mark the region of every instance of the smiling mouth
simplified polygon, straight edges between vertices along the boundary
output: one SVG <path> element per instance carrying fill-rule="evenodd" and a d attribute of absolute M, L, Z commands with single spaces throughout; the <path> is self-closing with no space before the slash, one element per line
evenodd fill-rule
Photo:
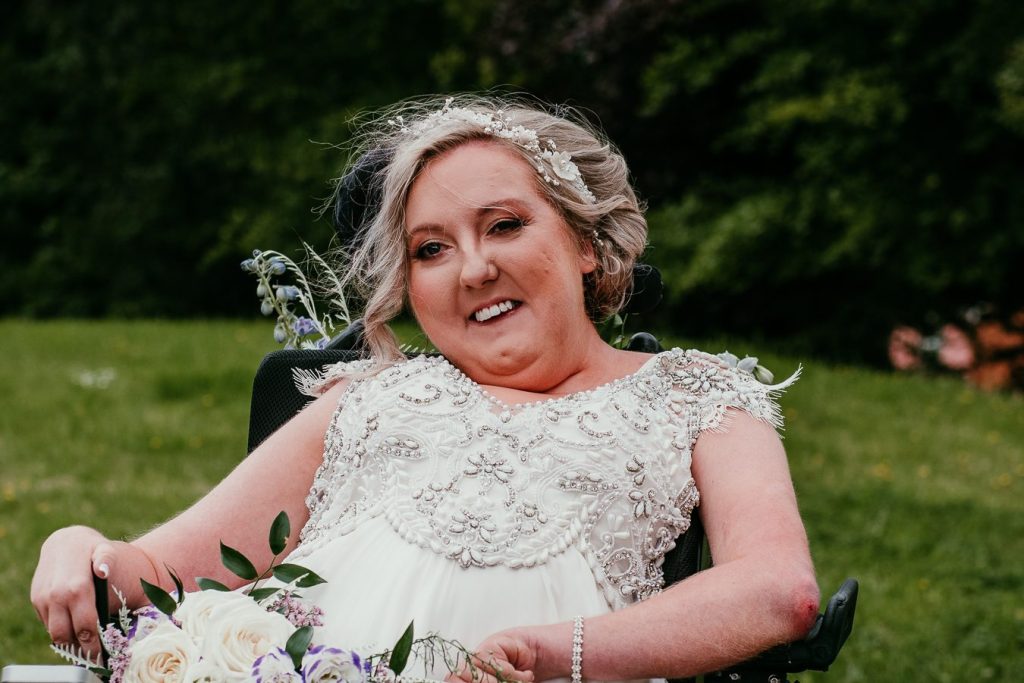
<path fill-rule="evenodd" d="M 470 319 L 479 322 L 484 322 L 520 307 L 523 302 L 512 300 L 506 300 L 496 304 L 479 309 L 470 315 Z"/>

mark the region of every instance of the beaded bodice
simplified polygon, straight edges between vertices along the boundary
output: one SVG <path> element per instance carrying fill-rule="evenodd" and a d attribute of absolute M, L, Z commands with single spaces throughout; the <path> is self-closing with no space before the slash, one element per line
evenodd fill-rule
<path fill-rule="evenodd" d="M 663 587 L 661 562 L 677 536 L 687 529 L 699 495 L 690 471 L 692 450 L 701 431 L 720 427 L 731 405 L 778 426 L 779 414 L 769 387 L 712 355 L 676 349 L 653 356 L 637 373 L 591 390 L 541 402 L 508 406 L 501 403 L 443 358 L 421 356 L 368 376 L 360 363 L 331 366 L 305 389 L 321 388 L 340 376 L 353 375 L 326 432 L 324 458 L 306 500 L 310 515 L 294 557 L 301 557 L 372 517 L 383 516 L 404 540 L 445 557 L 470 572 L 496 565 L 518 568 L 536 567 L 571 548 L 583 554 L 612 609 L 652 595 Z"/>

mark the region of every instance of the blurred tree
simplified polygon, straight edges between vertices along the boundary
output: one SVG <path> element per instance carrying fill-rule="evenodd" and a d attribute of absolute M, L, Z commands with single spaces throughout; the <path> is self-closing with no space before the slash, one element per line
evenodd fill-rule
<path fill-rule="evenodd" d="M 349 116 L 365 106 L 384 104 L 416 90 L 429 89 L 431 82 L 422 67 L 435 41 L 444 38 L 442 15 L 431 3 L 403 0 L 388 3 L 314 2 L 205 3 L 37 2 L 4 3 L 0 45 L 0 89 L 4 94 L 0 125 L 10 133 L 0 140 L 0 213 L 6 234 L 0 262 L 0 283 L 8 293 L 0 310 L 40 315 L 205 314 L 252 310 L 248 278 L 239 277 L 237 263 L 252 247 L 298 245 L 295 232 L 326 243 L 330 227 L 311 227 L 310 209 L 329 193 L 328 179 L 337 175 L 344 159 L 337 151 L 311 144 L 310 140 L 343 142 Z"/>
<path fill-rule="evenodd" d="M 678 329 L 691 334 L 735 332 L 802 337 L 808 347 L 834 356 L 882 359 L 887 331 L 895 322 L 947 316 L 982 299 L 1009 307 L 1024 296 L 1021 262 L 1024 258 L 1024 62 L 1024 4 L 933 0 L 892 4 L 833 0 L 810 2 L 707 0 L 695 2 L 539 1 L 527 4 L 500 0 L 475 49 L 480 63 L 499 65 L 491 81 L 509 81 L 552 100 L 586 102 L 625 151 L 652 208 L 651 260 L 665 272 Z"/>
<path fill-rule="evenodd" d="M 851 358 L 881 357 L 890 325 L 946 315 L 978 301 L 1019 305 L 1022 294 L 1024 151 L 1024 4 L 925 0 L 886 4 L 847 0 L 633 0 L 405 0 L 391 1 L 132 4 L 110 0 L 85 4 L 24 0 L 0 6 L 0 123 L 13 134 L 0 139 L 0 218 L 7 234 L 0 258 L 0 282 L 8 293 L 0 311 L 39 314 L 196 314 L 252 310 L 247 279 L 236 276 L 236 262 L 251 247 L 297 244 L 295 233 L 324 245 L 331 231 L 307 218 L 343 160 L 337 151 L 308 141 L 344 142 L 352 113 L 417 92 L 511 85 L 547 100 L 586 107 L 622 148 L 651 207 L 651 259 L 665 274 L 677 330 L 686 334 L 757 333 L 798 337 L 818 352 Z"/>

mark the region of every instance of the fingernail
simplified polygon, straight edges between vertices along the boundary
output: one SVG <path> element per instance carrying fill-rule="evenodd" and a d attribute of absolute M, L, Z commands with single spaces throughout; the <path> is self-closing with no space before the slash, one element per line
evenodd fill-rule
<path fill-rule="evenodd" d="M 101 578 L 106 579 L 109 577 L 109 565 L 106 563 L 100 563 L 97 568 L 97 573 Z"/>

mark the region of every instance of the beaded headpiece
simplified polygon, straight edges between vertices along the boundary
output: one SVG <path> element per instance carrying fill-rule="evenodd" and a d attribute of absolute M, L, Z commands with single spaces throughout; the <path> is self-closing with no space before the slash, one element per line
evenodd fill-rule
<path fill-rule="evenodd" d="M 390 125 L 399 127 L 403 132 L 418 135 L 451 121 L 463 121 L 478 125 L 485 134 L 511 141 L 531 153 L 535 167 L 545 181 L 556 187 L 565 180 L 590 204 L 596 203 L 596 198 L 587 186 L 570 153 L 558 150 L 555 142 L 550 138 L 542 142 L 536 131 L 513 123 L 512 117 L 499 110 L 493 113 L 452 106 L 453 98 L 447 98 L 443 107 L 412 123 L 407 123 L 401 115 L 387 121 Z"/>

